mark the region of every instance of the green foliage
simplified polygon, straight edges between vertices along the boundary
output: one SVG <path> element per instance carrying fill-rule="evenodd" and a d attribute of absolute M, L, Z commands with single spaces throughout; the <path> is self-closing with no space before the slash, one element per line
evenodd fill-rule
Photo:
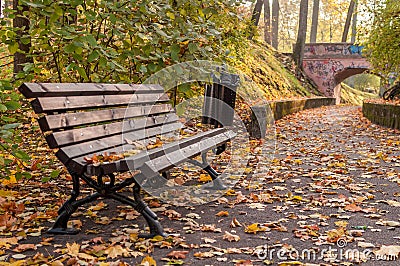
<path fill-rule="evenodd" d="M 13 87 L 8 80 L 0 80 L 0 177 L 8 179 L 12 177 L 17 180 L 21 179 L 23 177 L 30 177 L 30 173 L 25 171 L 24 170 L 24 165 L 30 161 L 30 156 L 19 147 L 23 140 L 20 133 L 20 124 L 14 112 L 21 107 L 19 101 L 20 95 L 14 91 Z M 11 173 L 10 166 L 15 163 L 17 171 Z"/>
<path fill-rule="evenodd" d="M 381 85 L 381 82 L 380 77 L 372 74 L 366 74 L 362 73 L 364 74 L 360 74 L 347 78 L 343 83 L 357 90 L 363 91 L 370 92 L 374 91 L 377 95 Z"/>
<path fill-rule="evenodd" d="M 18 43 L 31 44 L 27 57 L 32 58 L 32 63 L 25 63 L 24 71 L 14 76 L 20 85 L 21 81 L 57 82 L 101 82 L 120 83 L 124 82 L 140 83 L 157 71 L 178 62 L 202 59 L 221 61 L 229 54 L 225 46 L 231 47 L 247 38 L 248 27 L 244 19 L 239 16 L 236 7 L 241 4 L 242 0 L 213 0 L 204 2 L 199 0 L 163 0 L 159 1 L 141 0 L 126 0 L 122 1 L 108 0 L 70 0 L 64 1 L 42 0 L 19 0 L 19 10 L 24 5 L 29 7 L 29 11 L 21 15 L 30 19 L 29 28 L 14 28 L 12 21 L 18 14 L 15 10 L 5 9 L 5 18 L 0 21 L 1 56 L 6 49 L 6 58 L 16 53 L 22 53 Z M 19 84 L 0 81 L 0 111 L 1 115 L 0 134 L 0 177 L 13 178 L 17 179 L 30 174 L 23 171 L 31 158 L 21 149 L 22 139 L 15 109 L 20 108 L 19 95 L 14 89 Z M 193 93 L 193 87 L 183 83 L 177 90 L 179 97 L 190 97 Z M 46 181 L 57 176 L 60 172 L 56 170 L 42 180 Z M 10 61 L 2 64 L 10 67 Z M 10 74 L 9 67 L 6 75 Z"/>
<path fill-rule="evenodd" d="M 95 1 L 72 0 L 66 1 L 38 0 L 20 0 L 20 3 L 30 7 L 29 17 L 31 26 L 21 40 L 32 43 L 30 54 L 35 62 L 25 65 L 24 69 L 26 76 L 24 78 L 30 80 L 68 82 L 142 82 L 150 75 L 169 65 L 179 62 L 200 59 L 221 60 L 225 52 L 220 41 L 231 38 L 232 30 L 241 21 L 234 8 L 241 1 L 220 0 L 208 1 L 190 0 L 136 1 L 132 0 L 122 1 L 107 0 Z M 15 37 L 15 29 L 5 27 L 0 33 L 0 37 L 7 43 L 10 53 L 15 53 L 18 49 Z M 233 39 L 242 32 L 232 34 Z"/>
<path fill-rule="evenodd" d="M 375 19 L 366 44 L 366 48 L 367 54 L 371 62 L 378 73 L 384 76 L 388 76 L 392 73 L 400 73 L 400 52 L 399 48 L 400 38 L 400 5 L 398 0 L 385 0 L 381 6 L 375 10 Z"/>

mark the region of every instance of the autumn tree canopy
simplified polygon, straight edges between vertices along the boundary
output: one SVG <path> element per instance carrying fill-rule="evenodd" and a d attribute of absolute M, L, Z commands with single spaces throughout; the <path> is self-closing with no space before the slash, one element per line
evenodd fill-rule
<path fill-rule="evenodd" d="M 379 72 L 384 75 L 388 75 L 391 73 L 400 73 L 400 51 L 399 47 L 400 43 L 400 5 L 398 0 L 385 0 L 380 7 L 375 10 L 375 19 L 372 26 L 366 46 L 367 46 L 367 50 L 370 60 L 377 72 Z"/>

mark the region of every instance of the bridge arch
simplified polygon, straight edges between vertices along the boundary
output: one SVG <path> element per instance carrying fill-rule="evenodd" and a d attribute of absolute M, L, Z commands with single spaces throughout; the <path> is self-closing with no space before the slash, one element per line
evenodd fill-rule
<path fill-rule="evenodd" d="M 351 76 L 363 73 L 371 69 L 371 65 L 362 55 L 362 46 L 357 46 L 351 43 L 312 43 L 310 44 L 306 44 L 303 62 L 303 68 L 308 77 L 312 79 L 322 93 L 326 96 L 331 97 L 335 97 L 337 103 L 340 103 L 341 82 Z"/>

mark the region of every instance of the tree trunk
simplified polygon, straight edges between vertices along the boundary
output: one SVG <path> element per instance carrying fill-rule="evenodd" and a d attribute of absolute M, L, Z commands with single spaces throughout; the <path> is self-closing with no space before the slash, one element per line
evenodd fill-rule
<path fill-rule="evenodd" d="M 252 13 L 252 17 L 251 20 L 253 21 L 254 25 L 254 26 L 258 26 L 259 21 L 261 12 L 262 11 L 263 1 L 264 0 L 257 0 L 257 1 L 254 8 Z"/>
<path fill-rule="evenodd" d="M 304 54 L 304 50 L 306 38 L 307 28 L 308 6 L 308 0 L 301 0 L 300 5 L 299 19 L 299 23 L 297 39 L 294 49 L 293 53 L 293 57 L 297 65 L 301 70 L 302 68 L 302 63 Z"/>
<path fill-rule="evenodd" d="M 279 29 L 279 8 L 280 10 L 279 4 L 279 0 L 273 0 L 272 3 L 272 46 L 276 49 L 278 49 L 278 45 L 279 41 L 278 37 Z"/>
<path fill-rule="evenodd" d="M 271 44 L 271 17 L 270 4 L 269 0 L 264 0 L 264 39 L 266 43 Z"/>
<path fill-rule="evenodd" d="M 30 42 L 25 44 L 21 41 L 21 37 L 27 34 L 29 27 L 29 19 L 23 17 L 23 13 L 29 11 L 29 7 L 25 5 L 20 6 L 18 0 L 13 0 L 13 9 L 17 11 L 15 17 L 13 20 L 13 27 L 18 30 L 16 32 L 17 38 L 16 40 L 18 44 L 21 51 L 14 54 L 14 68 L 13 73 L 15 75 L 23 70 L 23 64 L 25 63 L 32 62 L 32 58 L 28 57 L 31 45 Z"/>
<path fill-rule="evenodd" d="M 353 14 L 352 23 L 352 29 L 351 42 L 354 43 L 356 42 L 357 28 L 357 20 L 358 20 L 357 16 L 358 10 L 357 12 L 358 6 L 358 2 L 356 1 Z"/>
<path fill-rule="evenodd" d="M 342 42 L 346 42 L 347 40 L 349 30 L 352 16 L 354 11 L 355 3 L 356 5 L 356 0 L 351 0 L 348 11 L 343 33 L 342 38 Z"/>
<path fill-rule="evenodd" d="M 313 3 L 312 23 L 311 29 L 310 40 L 311 43 L 315 43 L 317 38 L 318 21 L 319 17 L 319 8 L 320 0 L 314 0 Z"/>

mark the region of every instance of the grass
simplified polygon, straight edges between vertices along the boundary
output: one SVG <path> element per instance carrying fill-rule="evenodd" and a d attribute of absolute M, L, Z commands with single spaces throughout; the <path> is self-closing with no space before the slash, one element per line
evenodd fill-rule
<path fill-rule="evenodd" d="M 367 99 L 373 99 L 378 98 L 380 97 L 376 94 L 365 92 L 353 88 L 343 83 L 340 85 L 342 86 L 341 93 L 341 99 L 342 103 L 346 103 L 361 106 L 364 100 Z"/>

